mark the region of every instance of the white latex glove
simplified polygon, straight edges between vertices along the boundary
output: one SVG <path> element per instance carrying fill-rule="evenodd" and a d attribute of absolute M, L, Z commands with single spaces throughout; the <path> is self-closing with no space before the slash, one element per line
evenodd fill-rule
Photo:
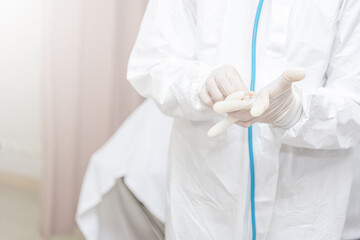
<path fill-rule="evenodd" d="M 228 96 L 235 92 L 240 91 L 244 92 L 245 94 L 249 92 L 241 77 L 237 71 L 233 66 L 229 65 L 225 65 L 216 69 L 210 74 L 202 88 L 199 93 L 199 96 L 202 102 L 209 107 L 212 108 L 215 103 L 224 100 Z"/>
<path fill-rule="evenodd" d="M 254 97 L 250 94 L 250 99 L 242 99 L 236 100 L 230 97 L 224 101 L 219 102 L 214 105 L 214 111 L 218 113 L 223 113 L 227 112 L 230 115 L 209 130 L 208 135 L 211 137 L 216 136 L 234 123 L 246 128 L 257 122 L 266 123 L 284 128 L 288 128 L 294 125 L 298 120 L 302 112 L 302 106 L 299 97 L 292 90 L 292 83 L 304 79 L 305 75 L 303 71 L 293 71 L 289 70 L 284 72 L 280 77 L 260 90 L 258 94 Z"/>

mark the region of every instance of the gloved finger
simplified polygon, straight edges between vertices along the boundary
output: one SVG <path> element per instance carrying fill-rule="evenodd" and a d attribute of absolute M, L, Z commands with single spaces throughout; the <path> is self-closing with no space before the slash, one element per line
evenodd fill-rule
<path fill-rule="evenodd" d="M 242 91 L 238 91 L 236 92 L 235 92 L 231 94 L 225 98 L 225 101 L 238 100 L 243 100 L 243 99 L 245 95 L 246 94 Z"/>
<path fill-rule="evenodd" d="M 233 100 L 229 101 L 221 101 L 214 104 L 213 109 L 216 113 L 221 113 L 219 114 L 226 113 L 242 110 L 251 109 L 253 102 L 249 101 L 237 100 Z"/>
<path fill-rule="evenodd" d="M 247 121 L 254 120 L 254 117 L 251 115 L 249 110 L 240 110 L 242 111 L 237 111 L 229 113 L 228 116 L 236 119 L 239 121 L 244 121 L 242 122 Z"/>
<path fill-rule="evenodd" d="M 217 84 L 217 85 L 221 91 L 224 96 L 227 96 L 235 92 L 236 90 L 229 79 L 227 78 L 225 74 L 221 73 L 219 73 L 214 75 L 214 78 Z"/>
<path fill-rule="evenodd" d="M 240 90 L 246 93 L 246 92 L 250 91 L 249 90 L 245 84 L 243 80 L 236 70 L 232 70 L 234 71 L 227 71 L 226 74 L 227 77 L 231 82 L 235 89 L 235 90 L 239 91 Z"/>
<path fill-rule="evenodd" d="M 208 132 L 208 136 L 210 137 L 214 137 L 223 132 L 228 128 L 234 123 L 238 120 L 228 117 L 226 117 L 226 118 L 219 122 L 211 128 Z"/>
<path fill-rule="evenodd" d="M 244 128 L 248 128 L 255 123 L 251 120 L 249 121 L 237 121 L 236 124 Z"/>
<path fill-rule="evenodd" d="M 296 70 L 288 70 L 284 72 L 283 72 L 281 76 L 275 81 L 266 87 L 269 90 L 271 98 L 284 93 L 289 90 L 291 90 L 292 84 L 294 82 L 300 81 L 300 80 L 304 79 L 305 75 L 304 71 Z"/>
<path fill-rule="evenodd" d="M 208 92 L 212 99 L 213 100 L 216 102 L 224 100 L 224 96 L 220 90 L 214 78 L 212 76 L 206 83 L 206 87 Z"/>
<path fill-rule="evenodd" d="M 212 99 L 209 94 L 207 90 L 205 89 L 207 88 L 203 88 L 199 93 L 198 95 L 200 99 L 204 104 L 210 108 L 214 107 L 213 106 L 213 102 Z"/>
<path fill-rule="evenodd" d="M 254 117 L 258 117 L 264 113 L 269 107 L 269 92 L 266 90 L 262 90 L 264 91 L 260 91 L 260 92 L 257 96 L 255 102 L 250 111 L 250 114 Z"/>
<path fill-rule="evenodd" d="M 255 95 L 255 92 L 254 91 L 250 91 L 244 96 L 243 100 L 252 100 Z"/>
<path fill-rule="evenodd" d="M 304 79 L 305 77 L 305 72 L 300 70 L 288 70 L 284 72 L 283 73 L 281 77 L 282 81 L 282 84 L 287 85 L 289 85 L 293 83 L 294 82 L 300 81 Z"/>

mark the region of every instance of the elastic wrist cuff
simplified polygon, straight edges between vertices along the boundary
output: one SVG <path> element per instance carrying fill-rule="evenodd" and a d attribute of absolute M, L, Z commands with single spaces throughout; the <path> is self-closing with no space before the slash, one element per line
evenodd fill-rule
<path fill-rule="evenodd" d="M 284 118 L 274 125 L 274 126 L 286 129 L 290 128 L 296 124 L 300 118 L 303 110 L 300 97 L 296 92 L 293 92 L 293 96 L 294 100 L 293 103 L 291 107 L 284 117 Z"/>

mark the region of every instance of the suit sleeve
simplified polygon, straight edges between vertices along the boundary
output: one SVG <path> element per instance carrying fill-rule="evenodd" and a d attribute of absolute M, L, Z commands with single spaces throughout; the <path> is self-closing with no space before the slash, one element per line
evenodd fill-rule
<path fill-rule="evenodd" d="M 277 136 L 281 143 L 298 147 L 317 149 L 345 149 L 353 147 L 360 143 L 360 1 L 356 0 L 344 0 L 342 15 L 338 23 L 338 27 L 334 42 L 332 53 L 326 75 L 327 79 L 326 84 L 312 93 L 307 93 L 294 86 L 294 91 L 301 96 L 303 108 L 303 112 L 298 123 L 289 129 L 272 128 L 274 134 Z"/>
<path fill-rule="evenodd" d="M 150 0 L 145 15 L 143 19 L 138 37 L 130 57 L 127 76 L 129 81 L 136 90 L 143 96 L 153 100 L 164 114 L 174 117 L 197 121 L 202 121 L 207 120 L 215 114 L 203 104 L 198 97 L 198 92 L 213 68 L 213 67 L 206 63 L 196 59 L 196 26 L 194 17 L 193 4 L 184 0 Z"/>

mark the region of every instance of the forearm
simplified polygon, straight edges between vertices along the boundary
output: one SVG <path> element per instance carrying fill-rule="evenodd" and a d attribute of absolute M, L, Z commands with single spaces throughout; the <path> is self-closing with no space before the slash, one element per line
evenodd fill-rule
<path fill-rule="evenodd" d="M 198 96 L 198 93 L 204 81 L 210 73 L 212 68 L 206 64 L 198 61 L 172 57 L 150 65 L 142 58 L 134 59 L 130 61 L 128 73 L 128 79 L 137 91 L 143 96 L 153 100 L 164 114 L 174 117 L 198 121 L 206 120 L 215 114 L 201 102 Z"/>
<path fill-rule="evenodd" d="M 293 127 L 286 129 L 276 127 L 272 127 L 273 132 L 277 137 L 281 143 L 298 147 L 317 149 L 345 149 L 353 147 L 360 142 L 360 105 L 355 98 L 344 95 L 338 90 L 321 88 L 313 93 L 309 94 L 300 91 L 300 89 L 296 89 L 302 98 L 302 105 L 303 109 L 302 114 L 299 120 Z"/>

